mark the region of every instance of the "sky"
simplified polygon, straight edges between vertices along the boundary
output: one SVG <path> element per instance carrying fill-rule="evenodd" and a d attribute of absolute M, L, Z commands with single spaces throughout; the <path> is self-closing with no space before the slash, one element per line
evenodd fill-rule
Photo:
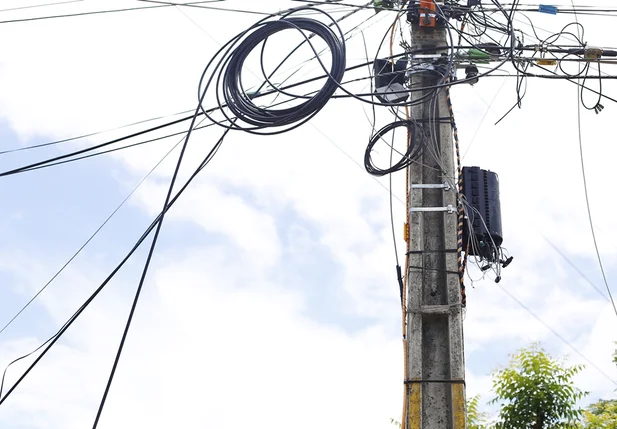
<path fill-rule="evenodd" d="M 363 156 L 372 127 L 370 106 L 355 100 L 334 99 L 309 123 L 289 133 L 267 137 L 231 132 L 218 153 L 166 217 L 122 357 L 99 427 L 135 427 L 238 428 L 337 427 L 386 428 L 401 414 L 403 373 L 399 299 L 391 231 L 388 178 L 376 179 L 364 171 Z M 468 304 L 464 320 L 467 396 L 481 394 L 483 405 L 491 399 L 491 372 L 507 363 L 510 354 L 537 341 L 552 355 L 587 366 L 575 382 L 590 394 L 582 403 L 617 397 L 617 369 L 611 361 L 617 339 L 616 318 L 604 287 L 590 230 L 581 171 L 576 86 L 569 82 L 529 79 L 523 106 L 493 125 L 516 101 L 515 78 L 495 75 L 451 90 L 465 164 L 499 173 L 505 248 L 515 257 L 499 284 L 472 269 L 467 283 Z M 227 40 L 261 18 L 255 14 L 176 7 L 13 23 L 12 19 L 145 5 L 138 1 L 92 0 L 10 11 L 4 9 L 44 3 L 1 0 L 0 13 L 0 151 L 106 130 L 111 131 L 41 149 L 0 154 L 1 171 L 129 134 L 157 121 L 116 129 L 123 125 L 195 109 L 198 80 L 209 59 Z M 52 277 L 178 141 L 178 136 L 103 156 L 2 178 L 0 232 L 0 322 L 2 326 Z M 92 425 L 148 251 L 143 246 L 0 408 L 0 426 L 9 429 L 80 428 Z M 161 209 L 178 154 L 177 146 L 141 185 L 99 233 L 18 319 L 0 334 L 0 367 L 33 350 L 59 329 L 115 267 Z M 581 137 L 590 204 L 600 253 L 613 294 L 617 294 L 617 248 L 614 215 L 617 204 L 610 190 L 617 151 L 610 126 L 617 104 L 605 99 L 602 113 L 581 110 Z M 223 131 L 217 125 L 193 133 L 178 180 L 183 184 Z M 617 47 L 611 18 L 580 16 L 589 46 Z M 382 12 L 363 25 L 367 50 L 372 57 L 391 20 Z M 404 218 L 404 172 L 393 175 L 393 213 L 400 251 Z M 221 7 L 275 12 L 298 2 L 227 0 Z M 538 31 L 558 32 L 573 16 L 534 16 Z M 366 60 L 362 34 L 356 31 L 348 42 L 348 66 Z M 5 384 L 11 386 L 32 360 L 25 360 L 10 367 Z M 368 10 L 344 22 L 344 32 L 374 14 Z M 377 128 L 386 125 L 392 118 L 383 107 L 377 113 Z M 271 55 L 284 55 L 291 41 L 280 39 Z M 604 94 L 617 95 L 614 83 L 604 79 Z M 352 88 L 366 91 L 366 81 Z M 614 74 L 611 64 L 601 70 Z M 186 131 L 186 123 L 172 130 Z"/>

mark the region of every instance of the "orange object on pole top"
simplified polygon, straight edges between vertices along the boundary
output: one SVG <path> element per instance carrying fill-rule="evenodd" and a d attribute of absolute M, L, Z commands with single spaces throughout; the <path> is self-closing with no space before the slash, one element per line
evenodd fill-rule
<path fill-rule="evenodd" d="M 434 0 L 420 0 L 419 17 L 419 23 L 420 27 L 436 27 L 436 6 Z"/>

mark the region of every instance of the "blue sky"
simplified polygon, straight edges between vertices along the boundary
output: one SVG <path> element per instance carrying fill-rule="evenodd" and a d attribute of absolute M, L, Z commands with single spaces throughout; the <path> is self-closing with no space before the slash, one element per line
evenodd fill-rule
<path fill-rule="evenodd" d="M 399 301 L 394 266 L 387 191 L 360 167 L 370 126 L 365 119 L 366 107 L 354 102 L 334 100 L 308 125 L 285 135 L 265 138 L 232 133 L 211 165 L 201 175 L 166 220 L 122 362 L 100 428 L 134 425 L 237 428 L 249 417 L 257 427 L 282 428 L 302 413 L 298 427 L 322 425 L 387 428 L 400 411 L 402 366 Z M 515 258 L 498 286 L 489 278 L 468 284 L 469 302 L 465 322 L 468 393 L 490 398 L 490 373 L 518 348 L 540 340 L 554 356 L 569 355 L 569 363 L 586 361 L 500 289 L 506 289 L 607 375 L 589 366 L 577 381 L 595 397 L 615 397 L 617 370 L 610 361 L 617 335 L 612 307 L 547 244 L 542 234 L 558 246 L 600 290 L 604 290 L 590 235 L 582 188 L 576 124 L 576 90 L 566 83 L 531 81 L 523 107 L 498 126 L 491 125 L 514 103 L 514 81 L 488 77 L 475 86 L 457 87 L 452 95 L 464 151 L 476 135 L 464 163 L 490 169 L 500 174 L 505 244 Z M 118 126 L 191 108 L 200 71 L 220 43 L 253 21 L 256 17 L 209 11 L 184 10 L 199 26 L 173 9 L 0 27 L 0 38 L 14 41 L 0 55 L 0 138 L 2 149 L 34 144 Z M 8 319 L 67 260 L 175 142 L 176 138 L 107 156 L 4 178 L 0 193 L 4 209 L 0 218 L 0 321 Z M 0 409 L 0 423 L 7 428 L 78 428 L 91 423 L 146 254 L 141 250 L 20 389 Z M 158 212 L 170 175 L 175 151 L 64 273 L 9 330 L 0 335 L 0 365 L 37 345 L 65 321 L 106 276 Z M 601 116 L 584 110 L 582 126 L 591 202 L 609 283 L 615 278 L 614 200 L 605 201 L 615 154 L 604 125 L 616 107 L 607 104 Z M 85 141 L 66 143 L 47 150 L 0 155 L 1 170 L 127 133 L 121 129 Z M 183 181 L 222 131 L 214 127 L 195 134 L 179 181 Z M 589 41 L 615 47 L 614 35 L 602 34 L 594 20 L 587 23 Z M 366 30 L 370 47 L 388 24 L 377 24 Z M 350 58 L 364 57 L 360 37 L 350 41 Z M 405 207 L 395 200 L 395 225 L 402 225 Z M 403 174 L 395 175 L 395 195 L 404 197 Z M 559 17 L 541 22 L 543 28 L 561 29 Z M 57 6 L 59 12 L 86 9 L 82 4 Z M 379 112 L 377 121 L 388 123 L 388 112 Z M 291 2 L 270 2 L 273 11 Z M 116 0 L 103 7 L 127 6 Z"/>

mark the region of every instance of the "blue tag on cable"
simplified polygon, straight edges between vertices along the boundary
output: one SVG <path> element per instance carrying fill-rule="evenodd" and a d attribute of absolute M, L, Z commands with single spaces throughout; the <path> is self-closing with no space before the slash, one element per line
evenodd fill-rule
<path fill-rule="evenodd" d="M 558 13 L 558 9 L 556 6 L 546 5 L 539 5 L 539 12 L 544 13 L 555 15 Z"/>

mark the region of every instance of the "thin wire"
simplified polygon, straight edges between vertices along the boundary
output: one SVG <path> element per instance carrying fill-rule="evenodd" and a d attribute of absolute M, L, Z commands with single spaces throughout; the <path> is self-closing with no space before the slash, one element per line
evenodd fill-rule
<path fill-rule="evenodd" d="M 165 208 L 167 207 L 171 199 L 175 183 L 180 170 L 181 164 L 199 113 L 199 105 L 196 109 L 183 145 L 172 177 L 170 183 L 160 218 L 157 224 L 150 248 L 146 260 L 139 283 L 118 349 L 108 380 L 107 384 L 94 421 L 93 429 L 96 429 L 106 402 L 124 346 L 134 315 L 146 277 L 164 220 L 166 212 Z M 201 104 L 203 100 L 203 96 L 199 103 Z"/>
<path fill-rule="evenodd" d="M 63 139 L 50 142 L 15 148 L 0 150 L 0 155 L 11 153 L 56 145 L 67 142 L 81 139 L 101 134 L 126 128 L 144 123 L 150 122 L 161 119 L 164 119 L 192 112 L 192 109 L 173 114 L 142 120 L 128 124 L 123 125 L 110 129 L 100 131 L 92 132 L 78 136 Z"/>
<path fill-rule="evenodd" d="M 500 285 L 500 289 L 516 302 L 532 316 L 548 329 L 558 338 L 565 344 L 586 361 L 600 373 L 608 380 L 617 386 L 617 382 L 613 379 L 594 363 L 581 352 L 561 335 L 545 322 L 528 307 L 522 302 L 509 292 L 508 289 Z"/>
<path fill-rule="evenodd" d="M 494 96 L 490 103 L 487 104 L 487 108 L 470 141 L 465 151 L 462 156 L 462 160 L 464 160 L 467 154 L 471 148 L 476 139 L 477 135 L 481 128 L 497 97 L 503 88 L 507 80 L 503 78 L 503 81 L 500 87 Z M 484 101 L 482 97 L 481 97 L 476 90 L 474 93 L 481 99 Z"/>
<path fill-rule="evenodd" d="M 140 10 L 151 9 L 155 9 L 163 7 L 168 7 L 172 5 L 155 5 L 153 6 L 136 7 L 130 8 L 109 10 L 95 11 L 85 12 L 70 14 L 54 15 L 50 16 L 36 17 L 25 18 L 9 20 L 0 21 L 0 24 L 5 24 L 36 21 L 51 19 L 73 17 L 110 13 L 119 12 Z"/>
<path fill-rule="evenodd" d="M 324 137 L 329 142 L 337 149 L 341 152 L 356 165 L 356 166 L 364 171 L 365 169 L 363 165 L 362 165 L 353 157 L 340 146 L 325 133 L 314 125 L 311 121 L 307 123 L 310 125 Z M 388 187 L 379 181 L 377 177 L 371 176 L 377 184 L 388 192 L 389 192 Z M 394 198 L 402 204 L 405 204 L 403 200 L 394 193 Z"/>
<path fill-rule="evenodd" d="M 617 316 L 617 307 L 613 298 L 612 293 L 607 278 L 600 253 L 597 241 L 590 205 L 587 182 L 583 151 L 581 119 L 581 95 L 577 88 L 577 95 L 578 99 L 577 108 L 577 119 L 578 131 L 579 149 L 581 164 L 581 169 L 584 189 L 587 212 L 597 260 L 599 265 L 603 280 L 616 316 Z"/>
<path fill-rule="evenodd" d="M 34 361 L 18 379 L 4 396 L 0 397 L 0 404 L 1 406 L 38 363 L 93 301 L 137 250 L 154 229 L 160 220 L 162 214 L 167 212 L 173 206 L 188 187 L 197 176 L 217 153 L 227 133 L 227 130 L 219 139 L 199 166 L 193 173 L 162 212 L 158 215 L 141 236 L 123 259 L 102 283 L 60 329 L 42 345 L 37 350 L 41 348 L 48 343 L 47 347 L 38 355 Z"/>
<path fill-rule="evenodd" d="M 593 240 L 595 251 L 602 276 L 607 291 L 616 316 L 617 316 L 617 307 L 613 298 L 612 294 L 606 275 L 599 249 L 596 237 L 590 205 L 587 182 L 582 139 L 581 112 L 582 98 L 582 91 L 577 89 L 577 123 L 579 147 L 581 166 L 581 170 L 583 182 L 586 205 L 589 223 Z M 580 29 L 577 25 L 577 31 L 580 39 L 581 38 Z M 579 22 L 577 13 L 575 12 L 575 18 L 577 23 Z M 574 0 L 570 0 L 573 7 L 575 7 Z M 579 73 L 580 71 L 580 63 L 579 65 Z"/>
<path fill-rule="evenodd" d="M 239 9 L 205 6 L 196 3 L 209 3 L 207 2 L 179 3 L 155 0 L 137 0 L 137 1 L 156 4 L 172 6 L 180 6 L 219 11 L 242 13 L 263 16 L 277 16 L 288 12 L 288 10 L 270 13 L 243 9 Z M 316 15 L 318 12 L 311 13 L 310 11 L 299 14 L 303 16 Z M 348 11 L 342 8 L 341 10 L 337 10 L 329 11 L 329 13 L 340 13 Z M 219 1 L 226 1 L 224 0 L 216 0 Z"/>
<path fill-rule="evenodd" d="M 41 7 L 52 6 L 60 5 L 65 4 L 80 2 L 85 1 L 83 0 L 72 0 L 68 1 L 65 1 L 53 3 L 35 5 L 19 7 L 5 9 L 1 9 L 0 12 L 4 12 L 11 11 L 28 9 Z"/>
<path fill-rule="evenodd" d="M 577 265 L 568 258 L 565 253 L 560 250 L 558 246 L 555 245 L 552 241 L 542 234 L 543 239 L 551 246 L 551 248 L 555 251 L 584 279 L 597 291 L 600 296 L 609 302 L 610 302 L 609 298 L 605 295 L 603 291 L 599 288 L 583 273 L 581 269 L 579 269 Z"/>
<path fill-rule="evenodd" d="M 206 6 L 192 4 L 186 3 L 179 3 L 167 2 L 152 0 L 137 0 L 145 3 L 150 3 L 169 6 L 179 6 L 192 7 L 204 9 L 224 11 L 243 13 L 264 16 L 275 16 L 284 12 L 275 13 L 271 13 L 255 11 L 236 9 L 222 8 L 218 8 Z"/>
<path fill-rule="evenodd" d="M 34 301 L 66 268 L 99 233 L 140 187 L 148 178 L 173 151 L 183 140 L 184 138 L 178 141 L 150 170 L 138 183 L 133 189 L 94 232 L 53 276 L 38 291 L 3 327 L 0 331 L 0 336 Z"/>
<path fill-rule="evenodd" d="M 140 240 L 127 256 L 90 298 L 66 324 L 62 327 L 58 333 L 49 339 L 35 351 L 36 352 L 46 344 L 52 342 L 49 345 L 12 387 L 5 397 L 0 398 L 0 404 L 4 402 L 7 397 L 11 394 L 17 386 L 38 362 L 43 356 L 54 344 L 85 308 L 96 296 L 122 266 L 128 259 L 149 233 L 151 232 L 155 225 L 159 225 L 161 215 L 165 213 L 168 208 L 173 204 L 195 176 L 207 163 L 211 158 L 212 154 L 217 152 L 219 144 L 227 133 L 226 132 L 208 156 L 202 165 L 195 173 L 178 193 L 171 203 L 169 203 L 159 217 L 144 234 Z M 105 396 L 106 396 L 113 377 L 113 373 L 117 364 L 123 343 L 121 343 L 116 360 L 112 369 L 112 373 L 110 377 L 102 403 L 105 401 Z M 128 326 L 134 310 L 138 296 L 136 296 L 127 325 L 125 329 L 125 336 L 123 336 L 123 342 L 128 330 Z M 190 130 L 194 129 L 194 122 L 197 115 L 194 115 Z M 97 414 L 97 421 L 100 415 L 101 408 L 99 408 L 99 414 Z M 140 294 L 140 289 L 138 289 L 137 294 Z M 161 228 L 158 226 L 157 231 Z M 32 351 L 29 355 L 34 354 Z M 140 288 L 142 287 L 140 283 Z"/>
<path fill-rule="evenodd" d="M 127 136 L 122 137 L 103 143 L 99 144 L 83 149 L 78 150 L 70 153 L 54 157 L 43 161 L 39 161 L 31 164 L 14 169 L 2 172 L 0 172 L 0 177 L 8 176 L 30 170 L 36 167 L 51 163 L 95 150 L 130 138 L 135 137 L 170 126 L 183 122 L 191 118 L 190 116 L 168 122 L 164 124 L 152 127 L 148 129 L 133 133 Z"/>

